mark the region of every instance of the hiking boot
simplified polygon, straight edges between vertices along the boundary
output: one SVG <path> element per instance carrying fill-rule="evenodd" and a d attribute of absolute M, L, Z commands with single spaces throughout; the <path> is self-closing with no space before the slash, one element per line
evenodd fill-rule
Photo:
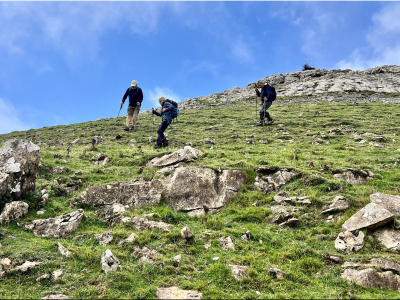
<path fill-rule="evenodd" d="M 167 139 L 163 139 L 162 144 L 163 147 L 167 147 L 169 144 Z"/>
<path fill-rule="evenodd" d="M 133 130 L 134 132 L 135 127 L 133 124 L 131 127 L 132 132 Z"/>
<path fill-rule="evenodd" d="M 162 148 L 162 144 L 160 143 L 161 144 L 157 143 L 153 148 L 155 149 L 159 149 Z"/>
<path fill-rule="evenodd" d="M 264 126 L 265 124 L 265 122 L 264 121 L 260 121 L 260 122 L 255 125 L 258 126 Z"/>
<path fill-rule="evenodd" d="M 124 130 L 127 131 L 129 131 L 129 127 L 127 126 L 125 126 Z"/>
<path fill-rule="evenodd" d="M 272 124 L 274 121 L 275 120 L 271 119 L 268 121 L 268 124 Z"/>

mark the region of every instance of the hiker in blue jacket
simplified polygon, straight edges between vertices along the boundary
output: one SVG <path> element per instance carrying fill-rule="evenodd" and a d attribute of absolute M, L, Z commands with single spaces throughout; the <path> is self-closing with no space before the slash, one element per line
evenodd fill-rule
<path fill-rule="evenodd" d="M 261 97 L 261 108 L 259 112 L 260 114 L 260 121 L 257 125 L 262 127 L 265 123 L 265 118 L 266 116 L 268 120 L 268 124 L 272 124 L 274 121 L 270 116 L 270 115 L 267 111 L 267 110 L 272 104 L 273 99 L 272 98 L 273 93 L 270 86 L 267 84 L 266 86 L 265 83 L 261 80 L 260 79 L 257 83 L 258 87 L 254 87 L 258 97 Z M 261 93 L 259 92 L 258 88 L 262 88 Z"/>
<path fill-rule="evenodd" d="M 175 107 L 163 96 L 159 98 L 159 102 L 161 106 L 161 111 L 160 113 L 152 107 L 152 114 L 154 114 L 160 117 L 161 117 L 161 123 L 157 131 L 158 135 L 157 142 L 155 146 L 153 147 L 156 149 L 168 146 L 168 141 L 165 136 L 164 133 L 165 131 L 172 121 L 171 111 Z"/>
<path fill-rule="evenodd" d="M 140 110 L 141 104 L 143 100 L 143 93 L 140 87 L 137 86 L 138 82 L 134 79 L 131 83 L 131 87 L 127 89 L 124 95 L 121 104 L 121 108 L 129 95 L 129 103 L 127 111 L 127 114 L 126 125 L 124 129 L 125 131 L 129 131 L 129 125 L 132 118 L 132 125 L 131 130 L 134 130 L 139 112 Z"/>

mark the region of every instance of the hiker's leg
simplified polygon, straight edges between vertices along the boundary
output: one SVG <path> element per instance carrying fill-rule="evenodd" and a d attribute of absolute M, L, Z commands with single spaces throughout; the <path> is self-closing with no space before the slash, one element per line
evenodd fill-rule
<path fill-rule="evenodd" d="M 140 111 L 140 106 L 136 106 L 136 108 L 134 110 L 133 119 L 132 124 L 135 125 L 138 117 L 138 115 Z"/>
<path fill-rule="evenodd" d="M 132 117 L 128 115 L 127 114 L 126 125 L 128 128 Z"/>
<path fill-rule="evenodd" d="M 267 110 L 268 110 L 268 109 L 272 104 L 273 103 L 269 101 L 265 103 L 265 117 L 269 120 L 267 121 L 271 121 L 272 119 L 270 116 L 270 115 Z"/>
<path fill-rule="evenodd" d="M 130 122 L 134 113 L 134 107 L 132 107 L 128 105 L 127 113 L 126 126 L 129 127 Z"/>
<path fill-rule="evenodd" d="M 260 115 L 260 122 L 264 122 L 264 103 L 262 103 L 259 113 Z"/>
<path fill-rule="evenodd" d="M 163 140 L 165 137 L 164 132 L 168 126 L 168 123 L 164 121 L 162 121 L 157 131 L 158 135 L 158 139 L 159 139 Z"/>

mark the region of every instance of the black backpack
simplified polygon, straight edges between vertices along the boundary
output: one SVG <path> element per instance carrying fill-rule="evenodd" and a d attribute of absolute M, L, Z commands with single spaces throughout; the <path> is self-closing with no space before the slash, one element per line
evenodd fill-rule
<path fill-rule="evenodd" d="M 170 112 L 170 113 L 173 121 L 176 117 L 178 123 L 178 118 L 177 118 L 179 114 L 178 103 L 172 100 L 168 99 L 165 100 L 172 104 L 173 108 Z"/>
<path fill-rule="evenodd" d="M 269 85 L 272 93 L 271 98 L 272 99 L 268 99 L 272 101 L 276 100 L 276 95 L 277 97 L 276 91 L 274 87 L 267 84 L 268 87 Z"/>

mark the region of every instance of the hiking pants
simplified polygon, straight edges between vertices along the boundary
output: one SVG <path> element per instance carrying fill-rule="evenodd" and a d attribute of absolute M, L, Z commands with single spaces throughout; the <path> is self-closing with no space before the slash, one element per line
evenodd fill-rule
<path fill-rule="evenodd" d="M 166 139 L 165 135 L 164 134 L 165 131 L 169 125 L 169 123 L 165 121 L 162 121 L 157 131 L 158 135 L 157 143 L 161 142 L 162 140 Z"/>
<path fill-rule="evenodd" d="M 263 122 L 264 122 L 264 106 L 265 108 L 265 118 L 266 116 L 268 120 L 271 120 L 270 114 L 267 111 L 267 110 L 272 104 L 271 100 L 266 102 L 262 102 L 261 108 L 259 112 L 260 114 L 260 121 Z"/>

